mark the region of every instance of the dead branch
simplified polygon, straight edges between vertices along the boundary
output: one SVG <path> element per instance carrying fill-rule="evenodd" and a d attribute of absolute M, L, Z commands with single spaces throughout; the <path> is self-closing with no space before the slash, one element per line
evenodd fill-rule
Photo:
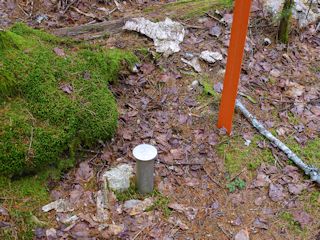
<path fill-rule="evenodd" d="M 101 22 L 99 23 L 83 25 L 71 27 L 62 28 L 54 30 L 53 33 L 58 36 L 65 37 L 76 37 L 80 35 L 91 33 L 99 33 L 103 32 L 105 34 L 113 34 L 121 32 L 123 27 L 127 19 L 123 18 L 121 19 Z"/>

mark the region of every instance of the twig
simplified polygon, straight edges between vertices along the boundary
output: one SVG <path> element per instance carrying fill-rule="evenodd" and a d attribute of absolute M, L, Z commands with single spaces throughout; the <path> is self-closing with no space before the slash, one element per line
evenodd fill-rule
<path fill-rule="evenodd" d="M 204 29 L 204 27 L 200 26 L 190 25 L 185 23 L 181 23 L 186 27 L 188 28 L 199 29 Z"/>
<path fill-rule="evenodd" d="M 82 11 L 75 7 L 70 7 L 80 14 L 85 16 L 88 17 L 93 18 L 99 21 L 103 21 L 104 20 L 91 13 L 87 13 L 83 12 Z"/>
<path fill-rule="evenodd" d="M 146 226 L 140 230 L 132 239 L 133 240 L 135 240 L 145 229 L 149 226 Z"/>
<path fill-rule="evenodd" d="M 238 99 L 236 102 L 236 108 L 242 112 L 242 113 L 246 118 L 259 132 L 273 143 L 281 150 L 285 153 L 290 160 L 291 160 L 300 168 L 305 172 L 305 174 L 310 176 L 311 180 L 317 182 L 320 186 L 320 170 L 317 168 L 306 164 L 294 153 L 283 143 L 278 139 L 275 137 L 267 130 L 265 128 L 246 108 Z"/>
<path fill-rule="evenodd" d="M 208 174 L 210 173 L 203 167 L 203 169 L 208 177 L 209 177 L 211 181 L 212 181 L 221 188 L 223 189 L 224 187 L 216 180 L 210 175 L 212 174 Z"/>
<path fill-rule="evenodd" d="M 226 235 L 228 239 L 232 239 L 232 235 L 228 233 L 223 229 L 225 228 L 222 228 L 217 222 L 217 227 Z"/>
<path fill-rule="evenodd" d="M 78 0 L 73 0 L 75 1 L 70 2 L 65 8 L 62 13 L 65 14 L 72 5 L 78 2 Z"/>
<path fill-rule="evenodd" d="M 218 19 L 218 18 L 214 16 L 209 13 L 207 13 L 207 17 L 208 16 L 213 19 L 217 21 L 221 24 L 225 26 L 229 25 L 228 24 L 222 21 L 220 20 L 222 19 Z"/>
<path fill-rule="evenodd" d="M 241 175 L 241 174 L 247 169 L 243 168 L 242 171 L 241 171 L 233 177 L 231 178 L 229 182 L 232 182 L 233 181 Z"/>
<path fill-rule="evenodd" d="M 116 0 L 114 0 L 114 2 L 117 8 L 120 12 L 123 12 L 123 9 L 119 2 Z"/>
<path fill-rule="evenodd" d="M 190 163 L 186 162 L 176 163 L 169 163 L 162 160 L 158 160 L 158 162 L 164 164 L 164 165 L 177 166 L 188 166 L 192 165 L 190 166 L 195 165 L 202 165 L 205 163 Z"/>

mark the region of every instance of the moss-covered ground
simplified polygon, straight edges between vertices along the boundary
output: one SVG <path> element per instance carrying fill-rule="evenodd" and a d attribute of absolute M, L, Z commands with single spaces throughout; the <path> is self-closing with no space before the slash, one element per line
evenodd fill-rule
<path fill-rule="evenodd" d="M 133 54 L 115 49 L 106 51 L 99 47 L 59 38 L 41 31 L 32 29 L 23 24 L 16 24 L 10 30 L 4 31 L 0 30 L 0 167 L 0 206 L 8 210 L 10 217 L 6 219 L 0 219 L 11 224 L 10 228 L 1 228 L 0 239 L 33 239 L 36 226 L 51 225 L 50 215 L 43 216 L 39 215 L 41 207 L 50 201 L 47 183 L 49 179 L 56 181 L 60 178 L 61 172 L 73 166 L 75 162 L 74 154 L 78 146 L 92 147 L 100 140 L 104 141 L 110 139 L 116 131 L 118 116 L 116 102 L 108 87 L 110 83 L 117 80 L 119 72 L 123 65 L 131 65 L 138 60 Z"/>
<path fill-rule="evenodd" d="M 0 118 L 1 122 L 0 131 L 0 174 L 8 177 L 32 173 L 44 167 L 60 164 L 58 160 L 65 151 L 72 150 L 78 145 L 92 146 L 99 140 L 105 141 L 113 136 L 117 126 L 117 111 L 115 99 L 108 88 L 109 83 L 116 80 L 123 60 L 131 64 L 136 61 L 136 56 L 116 49 L 105 51 L 99 48 L 73 42 L 69 40 L 60 39 L 44 32 L 32 29 L 22 24 L 17 24 L 8 31 L 0 31 L 0 63 L 1 67 L 0 78 Z"/>
<path fill-rule="evenodd" d="M 36 175 L 18 179 L 14 181 L 3 177 L 0 178 L 0 206 L 8 210 L 10 216 L 6 219 L 0 219 L 0 221 L 7 221 L 12 225 L 7 228 L 1 228 L 0 233 L 0 239 L 10 240 L 11 239 L 34 239 L 34 230 L 38 227 L 51 226 L 53 216 L 49 215 L 40 215 L 40 211 L 41 207 L 50 201 L 48 188 L 47 187 L 47 180 L 50 178 L 55 179 L 59 177 L 59 174 L 57 170 L 48 170 Z"/>
<path fill-rule="evenodd" d="M 233 0 L 179 0 L 181 1 L 172 2 L 160 7 L 154 6 L 156 7 L 150 7 L 145 9 L 144 11 L 147 12 L 162 11 L 160 12 L 170 13 L 170 16 L 179 19 L 183 20 L 192 19 L 192 18 L 201 16 L 208 12 L 212 10 L 226 8 L 231 7 L 233 3 Z"/>

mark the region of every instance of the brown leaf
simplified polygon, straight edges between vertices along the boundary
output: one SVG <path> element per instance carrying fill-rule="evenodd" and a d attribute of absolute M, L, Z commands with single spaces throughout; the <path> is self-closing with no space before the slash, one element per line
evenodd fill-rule
<path fill-rule="evenodd" d="M 294 184 L 290 183 L 289 185 L 288 183 L 288 188 L 289 192 L 295 195 L 296 195 L 300 194 L 303 190 L 307 188 L 307 185 L 302 183 L 300 184 Z"/>
<path fill-rule="evenodd" d="M 62 84 L 60 87 L 60 89 L 64 92 L 68 94 L 71 94 L 73 91 L 73 87 L 69 84 Z"/>
<path fill-rule="evenodd" d="M 275 184 L 271 183 L 270 185 L 269 192 L 269 197 L 270 197 L 272 201 L 277 202 L 283 200 L 285 195 L 284 194 L 284 190 L 283 186 L 279 184 Z"/>
<path fill-rule="evenodd" d="M 52 50 L 54 51 L 56 55 L 61 56 L 65 56 L 66 55 L 63 49 L 56 47 Z"/>
<path fill-rule="evenodd" d="M 90 179 L 92 176 L 93 178 L 93 169 L 89 166 L 88 162 L 84 162 L 80 163 L 79 167 L 76 173 L 76 179 L 78 180 L 82 180 L 86 181 Z"/>
<path fill-rule="evenodd" d="M 194 220 L 198 212 L 198 209 L 191 207 L 186 206 L 181 204 L 176 203 L 172 203 L 168 205 L 168 207 L 181 213 L 184 213 L 187 217 L 189 221 Z"/>
<path fill-rule="evenodd" d="M 297 210 L 292 213 L 293 215 L 294 220 L 298 222 L 302 226 L 300 227 L 304 227 L 312 223 L 313 221 L 312 217 L 309 214 L 302 210 Z"/>
<path fill-rule="evenodd" d="M 171 149 L 170 152 L 171 153 L 174 160 L 182 160 L 184 157 L 184 153 L 182 149 Z"/>
<path fill-rule="evenodd" d="M 187 177 L 186 179 L 185 177 L 185 183 L 187 186 L 194 187 L 199 185 L 200 183 L 200 181 L 196 178 L 191 178 Z"/>
<path fill-rule="evenodd" d="M 268 224 L 266 220 L 260 218 L 256 218 L 253 223 L 253 227 L 267 230 L 269 228 Z"/>
<path fill-rule="evenodd" d="M 252 185 L 252 187 L 256 188 L 259 187 L 263 187 L 268 186 L 271 182 L 270 178 L 265 174 L 261 172 L 259 172 L 256 179 L 254 181 Z"/>

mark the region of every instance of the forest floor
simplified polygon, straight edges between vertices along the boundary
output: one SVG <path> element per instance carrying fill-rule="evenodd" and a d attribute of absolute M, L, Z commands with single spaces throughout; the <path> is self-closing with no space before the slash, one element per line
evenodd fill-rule
<path fill-rule="evenodd" d="M 320 239 L 320 189 L 289 161 L 286 156 L 260 135 L 240 113 L 235 113 L 233 131 L 230 137 L 216 127 L 219 104 L 219 97 L 213 89 L 218 91 L 223 81 L 232 16 L 230 9 L 221 9 L 218 15 L 210 9 L 188 12 L 197 9 L 196 5 L 186 6 L 168 4 L 164 1 L 128 1 L 126 5 L 122 4 L 123 12 L 116 11 L 109 16 L 114 19 L 126 16 L 142 16 L 151 20 L 164 20 L 165 16 L 183 23 L 186 28 L 186 35 L 180 52 L 166 58 L 155 52 L 152 41 L 136 32 L 124 32 L 91 42 L 108 48 L 115 47 L 134 51 L 142 60 L 138 73 L 133 73 L 123 77 L 111 88 L 117 99 L 120 116 L 117 134 L 105 147 L 84 150 L 92 154 L 79 154 L 79 166 L 65 174 L 60 182 L 52 181 L 47 185 L 51 198 L 38 182 L 41 176 L 31 177 L 21 185 L 16 182 L 9 183 L 7 192 L 0 194 L 0 204 L 10 212 L 0 216 L 0 223 L 3 218 L 13 225 L 3 233 L 4 239 L 39 239 L 231 239 L 240 231 L 248 233 L 251 239 Z M 276 25 L 258 5 L 254 4 L 246 47 L 239 90 L 243 103 L 273 133 L 308 163 L 320 167 L 320 39 L 313 27 L 292 31 L 290 45 L 276 44 Z M 125 162 L 135 167 L 132 150 L 139 143 L 149 143 L 157 146 L 159 153 L 158 161 L 155 166 L 156 191 L 150 196 L 154 204 L 148 210 L 132 214 L 124 209 L 124 200 L 145 198 L 131 190 L 112 199 L 110 207 L 110 219 L 105 225 L 95 221 L 96 207 L 96 195 L 101 186 L 101 172 Z M 30 11 L 28 4 L 7 8 L 8 22 L 0 22 L 4 27 L 18 20 L 23 20 L 39 27 L 51 30 L 59 27 L 85 24 L 95 19 L 71 8 L 62 14 L 52 10 L 49 6 L 37 11 L 50 17 L 38 26 L 33 18 L 27 17 Z M 198 73 L 181 61 L 188 53 L 197 54 L 204 50 L 217 51 L 223 54 L 223 60 L 214 64 L 201 62 L 202 71 Z M 72 204 L 74 211 L 67 213 L 41 213 L 41 206 L 60 198 L 65 198 Z M 100 20 L 104 11 L 97 10 L 98 6 L 112 9 L 114 5 L 94 4 L 84 0 L 78 2 L 76 9 L 93 15 Z M 62 223 L 71 215 L 77 215 L 78 219 L 71 223 Z M 272 43 L 266 46 L 264 42 L 265 37 L 271 39 Z M 227 21 L 222 23 L 216 20 L 220 16 Z M 192 84 L 196 79 L 200 84 Z"/>

